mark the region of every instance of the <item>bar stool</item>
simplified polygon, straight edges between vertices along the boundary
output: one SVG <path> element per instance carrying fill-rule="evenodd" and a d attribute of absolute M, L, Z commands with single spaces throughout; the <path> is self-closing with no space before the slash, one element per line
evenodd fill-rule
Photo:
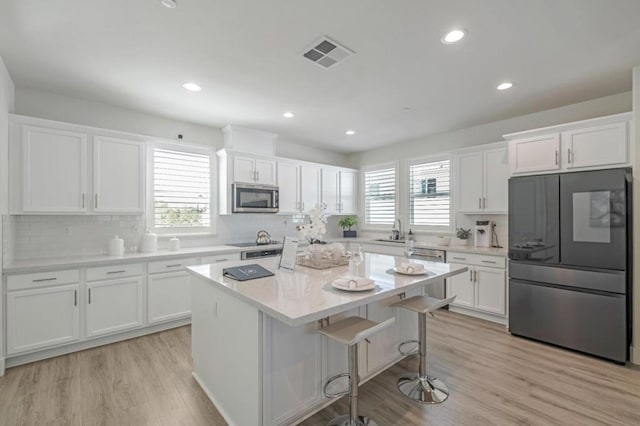
<path fill-rule="evenodd" d="M 323 390 L 324 395 L 331 398 L 349 395 L 349 414 L 338 416 L 328 423 L 328 426 L 377 426 L 377 423 L 367 417 L 358 415 L 358 388 L 359 384 L 358 367 L 358 348 L 357 344 L 372 335 L 393 324 L 396 318 L 391 318 L 381 323 L 377 323 L 360 317 L 355 316 L 346 318 L 328 326 L 317 330 L 316 332 L 336 341 L 348 346 L 348 373 L 339 374 L 330 378 L 325 384 Z M 339 378 L 349 376 L 349 390 L 339 393 L 328 393 L 327 388 L 331 382 Z"/>
<path fill-rule="evenodd" d="M 427 375 L 427 365 L 426 358 L 427 354 L 426 329 L 426 324 L 427 314 L 433 315 L 433 311 L 437 310 L 452 303 L 457 296 L 453 296 L 445 299 L 438 299 L 425 296 L 416 296 L 401 300 L 391 305 L 410 310 L 418 313 L 418 330 L 419 340 L 411 340 L 403 342 L 398 346 L 398 351 L 403 355 L 409 356 L 420 354 L 419 372 L 406 374 L 400 377 L 397 383 L 398 389 L 406 396 L 412 400 L 427 404 L 437 404 L 441 403 L 447 399 L 449 395 L 448 387 L 440 380 L 434 377 Z M 404 352 L 402 348 L 405 344 L 416 343 L 420 346 L 415 352 Z"/>

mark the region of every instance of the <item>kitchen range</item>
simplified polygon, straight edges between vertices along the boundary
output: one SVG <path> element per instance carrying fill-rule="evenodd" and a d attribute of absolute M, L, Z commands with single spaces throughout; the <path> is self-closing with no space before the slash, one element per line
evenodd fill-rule
<path fill-rule="evenodd" d="M 605 170 L 511 178 L 509 182 L 509 260 L 509 329 L 511 333 L 585 352 L 622 363 L 628 360 L 631 331 L 631 169 Z"/>

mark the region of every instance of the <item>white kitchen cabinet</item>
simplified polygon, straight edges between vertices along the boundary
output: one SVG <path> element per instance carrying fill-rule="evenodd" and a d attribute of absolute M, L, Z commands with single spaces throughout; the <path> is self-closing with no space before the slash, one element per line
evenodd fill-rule
<path fill-rule="evenodd" d="M 148 276 L 148 312 L 147 317 L 149 323 L 155 323 L 188 317 L 191 315 L 190 280 L 190 274 L 184 271 L 166 273 L 152 274 Z"/>
<path fill-rule="evenodd" d="M 606 125 L 566 131 L 561 134 L 563 150 L 566 154 L 563 158 L 563 166 L 568 169 L 573 169 L 597 166 L 614 166 L 627 164 L 629 158 L 628 151 L 627 122 L 619 122 Z"/>
<path fill-rule="evenodd" d="M 322 168 L 322 201 L 327 207 L 327 212 L 334 215 L 343 214 L 355 214 L 356 210 L 357 171 L 348 169 L 342 169 L 328 166 Z"/>
<path fill-rule="evenodd" d="M 278 161 L 278 168 L 279 206 L 279 213 L 284 214 L 299 213 L 306 212 L 316 206 L 320 201 L 320 197 L 321 189 L 320 185 L 321 179 L 321 167 L 318 165 L 285 161 Z"/>
<path fill-rule="evenodd" d="M 521 175 L 597 169 L 627 166 L 631 166 L 630 131 L 631 113 L 619 114 L 522 132 L 503 135 L 509 142 L 509 167 L 512 175 Z"/>
<path fill-rule="evenodd" d="M 321 179 L 321 167 L 316 165 L 306 164 L 300 164 L 300 190 L 301 212 L 307 212 L 311 209 L 316 207 L 320 202 L 320 195 L 321 191 L 320 187 Z"/>
<path fill-rule="evenodd" d="M 507 149 L 504 143 L 497 143 L 480 150 L 455 154 L 456 185 L 458 197 L 458 211 L 462 213 L 491 213 L 495 214 L 506 213 L 508 209 L 507 197 L 509 172 L 507 154 Z"/>
<path fill-rule="evenodd" d="M 79 292 L 79 284 L 71 284 L 45 288 L 8 292 L 6 300 L 7 314 L 7 354 L 14 354 L 42 348 L 75 342 L 80 339 Z"/>
<path fill-rule="evenodd" d="M 30 125 L 23 125 L 22 130 L 22 177 L 22 211 L 29 213 L 84 213 L 87 209 L 88 200 L 87 187 L 87 135 L 83 133 Z M 13 187 L 16 192 L 21 188 Z"/>
<path fill-rule="evenodd" d="M 396 243 L 374 244 L 371 243 L 367 244 L 360 244 L 353 242 L 355 243 L 351 243 L 351 249 L 353 250 L 357 244 L 361 246 L 362 251 L 365 252 L 383 254 L 394 256 L 404 256 L 404 243 Z"/>
<path fill-rule="evenodd" d="M 367 374 L 374 371 L 377 371 L 389 365 L 399 357 L 397 349 L 402 340 L 401 327 L 400 321 L 396 320 L 392 325 L 371 336 L 367 345 Z M 394 303 L 400 300 L 398 296 L 381 300 L 367 305 L 367 319 L 380 323 L 394 317 L 398 314 L 398 308 L 391 306 Z"/>
<path fill-rule="evenodd" d="M 87 337 L 93 337 L 115 333 L 143 326 L 143 281 L 142 277 L 127 278 L 98 281 L 87 283 L 87 296 L 86 321 Z"/>
<path fill-rule="evenodd" d="M 273 160 L 243 156 L 233 155 L 233 182 L 239 182 L 272 185 L 276 185 L 276 162 Z"/>
<path fill-rule="evenodd" d="M 208 255 L 200 257 L 200 264 L 209 264 L 226 262 L 231 261 L 237 261 L 241 260 L 239 253 L 228 253 L 224 254 Z"/>
<path fill-rule="evenodd" d="M 469 268 L 468 272 L 451 277 L 446 280 L 447 292 L 448 296 L 456 295 L 456 299 L 450 306 L 450 310 L 501 323 L 506 323 L 506 297 L 507 291 L 506 268 L 506 258 L 499 256 L 491 256 L 465 253 L 447 252 L 447 262 L 453 265 L 464 266 Z"/>
<path fill-rule="evenodd" d="M 93 211 L 103 213 L 142 213 L 144 209 L 144 187 L 145 177 L 144 156 L 145 148 L 142 142 L 99 136 L 94 136 L 93 143 Z"/>

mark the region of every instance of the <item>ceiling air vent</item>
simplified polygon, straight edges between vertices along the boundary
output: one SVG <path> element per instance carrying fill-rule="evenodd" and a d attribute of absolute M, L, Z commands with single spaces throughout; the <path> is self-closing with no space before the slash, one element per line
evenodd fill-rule
<path fill-rule="evenodd" d="M 323 68 L 327 69 L 332 67 L 354 54 L 355 52 L 333 40 L 325 36 L 323 36 L 304 51 L 303 56 Z"/>

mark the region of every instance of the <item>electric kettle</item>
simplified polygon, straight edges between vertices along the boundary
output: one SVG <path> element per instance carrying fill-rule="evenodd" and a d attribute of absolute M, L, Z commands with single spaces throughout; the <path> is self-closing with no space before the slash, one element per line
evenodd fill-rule
<path fill-rule="evenodd" d="M 269 233 L 266 231 L 262 230 L 257 233 L 256 244 L 259 245 L 266 245 L 271 243 L 271 237 Z"/>

